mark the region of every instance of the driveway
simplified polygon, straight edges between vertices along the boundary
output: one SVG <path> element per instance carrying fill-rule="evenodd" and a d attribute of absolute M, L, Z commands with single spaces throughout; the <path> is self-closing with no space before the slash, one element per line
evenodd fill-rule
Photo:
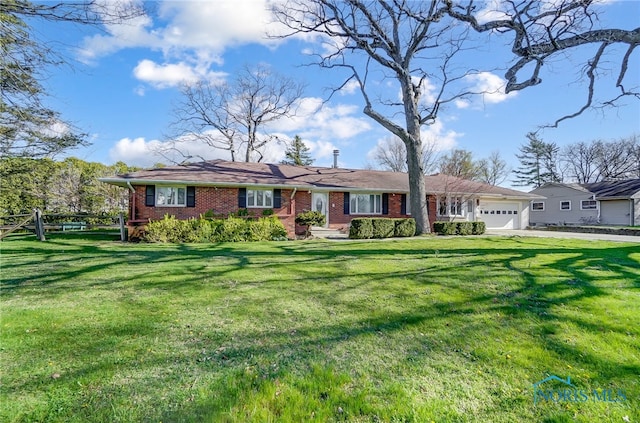
<path fill-rule="evenodd" d="M 503 236 L 526 236 L 550 238 L 580 239 L 589 241 L 594 240 L 640 243 L 640 236 L 630 236 L 622 235 L 604 234 L 582 233 L 552 231 L 540 230 L 504 230 L 488 229 L 484 235 Z"/>

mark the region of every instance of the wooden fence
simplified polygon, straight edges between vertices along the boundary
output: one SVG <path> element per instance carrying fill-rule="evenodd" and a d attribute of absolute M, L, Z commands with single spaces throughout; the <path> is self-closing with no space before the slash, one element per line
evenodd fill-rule
<path fill-rule="evenodd" d="M 105 229 L 119 230 L 121 241 L 127 241 L 127 236 L 125 225 L 125 221 L 123 212 L 116 216 L 102 215 L 76 214 L 43 214 L 39 209 L 35 209 L 31 214 L 25 214 L 0 217 L 0 240 L 12 233 L 19 231 L 27 231 L 35 234 L 38 239 L 42 241 L 46 240 L 45 233 L 51 232 L 82 231 L 88 233 L 99 233 L 95 231 L 100 229 L 102 234 Z"/>

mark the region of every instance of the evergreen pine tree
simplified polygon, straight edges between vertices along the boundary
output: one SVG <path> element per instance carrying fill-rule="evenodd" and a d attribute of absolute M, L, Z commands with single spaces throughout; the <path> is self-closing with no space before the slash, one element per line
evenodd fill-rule
<path fill-rule="evenodd" d="M 313 164 L 313 160 L 310 154 L 310 150 L 305 144 L 303 140 L 297 135 L 296 135 L 289 146 L 287 148 L 285 152 L 286 158 L 281 163 L 284 164 L 299 166 L 307 166 Z"/>
<path fill-rule="evenodd" d="M 532 186 L 536 188 L 550 182 L 560 182 L 561 180 L 557 167 L 558 156 L 559 147 L 553 142 L 547 143 L 537 138 L 535 134 L 529 133 L 527 136 L 529 143 L 520 147 L 521 154 L 516 155 L 521 164 L 519 168 L 513 171 L 516 176 L 514 181 L 514 185 L 519 186 Z"/>

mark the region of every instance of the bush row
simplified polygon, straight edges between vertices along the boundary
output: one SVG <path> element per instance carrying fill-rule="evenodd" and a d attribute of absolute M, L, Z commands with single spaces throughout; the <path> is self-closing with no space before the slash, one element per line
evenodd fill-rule
<path fill-rule="evenodd" d="M 415 235 L 416 229 L 415 219 L 411 218 L 352 218 L 349 234 L 349 238 L 354 239 L 384 238 L 397 237 L 407 237 Z"/>
<path fill-rule="evenodd" d="M 216 219 L 212 220 L 203 218 L 183 220 L 178 220 L 173 216 L 165 215 L 164 219 L 150 222 L 146 226 L 143 240 L 149 242 L 180 243 L 238 242 L 243 241 L 262 241 L 287 240 L 287 232 L 281 221 L 275 216 L 265 217 L 254 220 L 231 217 L 224 219 Z"/>
<path fill-rule="evenodd" d="M 486 230 L 486 226 L 485 222 L 479 221 L 474 222 L 434 222 L 434 232 L 443 235 L 478 235 L 483 234 Z"/>

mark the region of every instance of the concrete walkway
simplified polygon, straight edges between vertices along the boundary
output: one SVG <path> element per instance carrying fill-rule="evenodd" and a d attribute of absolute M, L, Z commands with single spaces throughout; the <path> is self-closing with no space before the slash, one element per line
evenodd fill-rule
<path fill-rule="evenodd" d="M 551 238 L 578 239 L 587 240 L 587 241 L 598 240 L 622 242 L 640 243 L 640 236 L 630 236 L 622 235 L 604 234 L 582 233 L 566 232 L 539 230 L 504 230 L 488 229 L 484 235 L 501 236 L 525 236 Z"/>

